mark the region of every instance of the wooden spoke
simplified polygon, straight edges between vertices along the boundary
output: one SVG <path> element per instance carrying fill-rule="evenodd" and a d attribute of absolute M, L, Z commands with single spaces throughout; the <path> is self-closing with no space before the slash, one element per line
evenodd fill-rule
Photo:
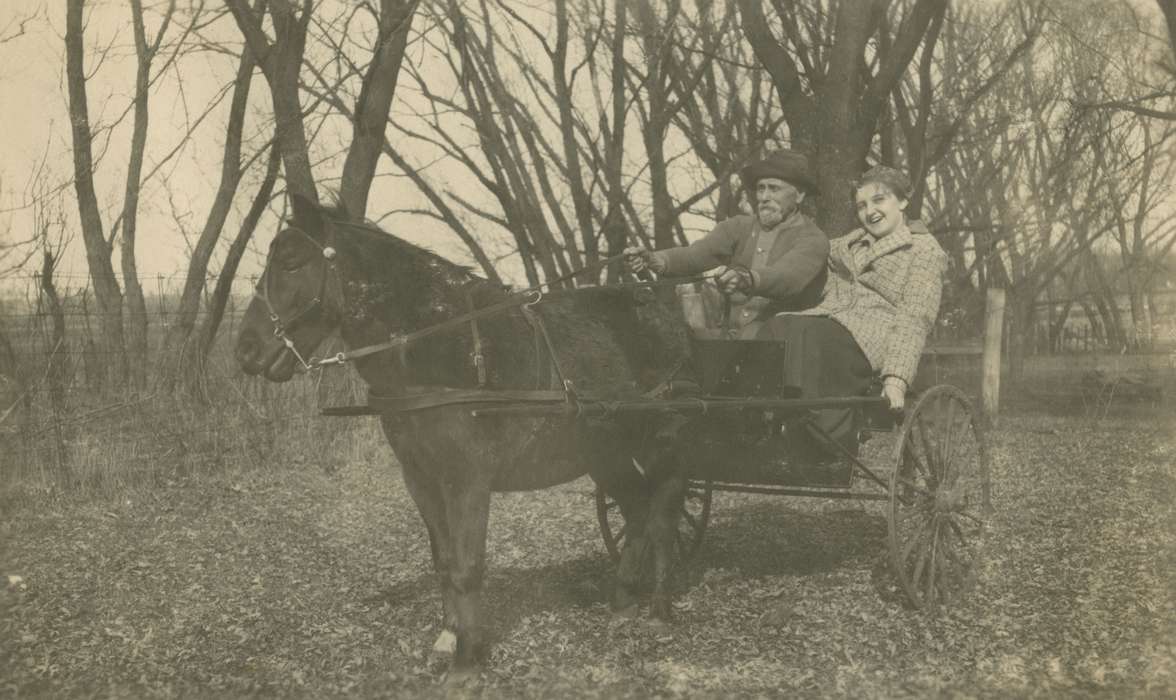
<path fill-rule="evenodd" d="M 927 588 L 924 601 L 931 605 L 935 605 L 935 588 L 936 576 L 935 565 L 938 554 L 939 531 L 939 527 L 933 525 L 931 539 L 928 576 L 927 577 Z"/>
<path fill-rule="evenodd" d="M 917 551 L 914 569 L 911 575 L 911 581 L 917 590 L 922 580 L 924 570 L 930 549 L 920 547 Z M 921 537 L 916 541 L 912 541 L 912 545 L 925 539 Z"/>
<path fill-rule="evenodd" d="M 921 432 L 918 434 L 920 439 L 916 440 L 915 430 L 911 430 L 907 437 L 906 444 L 908 445 L 907 454 L 913 461 L 916 471 L 920 471 L 928 477 L 931 473 L 929 462 L 929 453 L 926 449 L 926 445 L 921 438 Z M 919 457 L 919 446 L 923 447 L 923 456 Z"/>
<path fill-rule="evenodd" d="M 950 528 L 960 542 L 960 543 L 967 552 L 970 559 L 976 557 L 971 544 L 968 540 L 968 537 L 958 523 L 953 519 L 949 519 Z"/>
<path fill-rule="evenodd" d="M 916 413 L 916 420 L 918 427 L 918 435 L 927 461 L 928 473 L 928 481 L 933 484 L 937 481 L 937 467 L 935 458 L 936 452 L 935 447 L 931 439 L 927 426 L 927 422 L 922 413 Z"/>
<path fill-rule="evenodd" d="M 897 481 L 902 485 L 924 496 L 931 496 L 931 492 L 906 479 L 898 478 Z"/>
<path fill-rule="evenodd" d="M 905 563 L 910 559 L 910 555 L 921 542 L 924 534 L 928 529 L 928 522 L 923 522 L 917 531 L 907 544 L 902 553 L 900 561 Z M 916 581 L 918 577 L 916 574 Z"/>
<path fill-rule="evenodd" d="M 896 515 L 898 525 L 917 520 L 920 524 L 927 521 L 929 514 L 929 508 L 925 507 L 912 507 L 909 511 Z"/>
<path fill-rule="evenodd" d="M 942 468 L 941 481 L 945 483 L 951 483 L 950 470 L 952 464 L 953 440 L 955 436 L 955 403 L 952 396 L 945 394 L 940 403 L 945 405 L 942 410 L 943 430 L 943 436 L 940 442 L 940 461 Z"/>

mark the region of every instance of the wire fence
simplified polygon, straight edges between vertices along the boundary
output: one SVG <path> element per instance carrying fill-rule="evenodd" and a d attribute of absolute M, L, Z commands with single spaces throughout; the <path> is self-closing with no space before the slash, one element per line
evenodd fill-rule
<path fill-rule="evenodd" d="M 6 500 L 94 491 L 115 493 L 205 472 L 243 468 L 270 468 L 311 463 L 332 469 L 362 449 L 377 449 L 381 443 L 371 420 L 326 420 L 319 416 L 322 406 L 361 403 L 365 401 L 363 383 L 348 368 L 334 368 L 300 376 L 282 385 L 243 375 L 232 356 L 232 344 L 253 287 L 247 279 L 230 297 L 208 352 L 185 356 L 189 366 L 177 366 L 176 356 L 164 357 L 164 342 L 178 313 L 180 277 L 165 278 L 147 304 L 148 353 L 142 368 L 145 381 L 132 387 L 126 381 L 112 380 L 112 366 L 128 359 L 123 351 L 103 346 L 92 293 L 84 286 L 59 290 L 61 307 L 53 310 L 36 277 L 28 277 L 22 292 L 10 277 L 0 302 L 0 508 Z M 194 319 L 196 329 L 209 320 L 210 309 L 201 307 Z"/>
<path fill-rule="evenodd" d="M 230 297 L 211 346 L 196 367 L 175 367 L 174 358 L 162 357 L 164 341 L 177 316 L 181 277 L 155 277 L 157 291 L 148 298 L 146 381 L 134 388 L 110 380 L 112 363 L 125 361 L 124 352 L 104 347 L 100 340 L 100 319 L 87 286 L 60 290 L 60 308 L 52 309 L 35 276 L 29 276 L 21 293 L 11 278 L 0 301 L 0 507 L 7 498 L 97 490 L 113 491 L 214 470 L 312 463 L 331 468 L 356 457 L 356 450 L 386 450 L 372 420 L 320 418 L 322 406 L 365 403 L 363 382 L 348 368 L 321 370 L 280 385 L 243 375 L 232 356 L 232 344 L 253 289 L 251 279 L 241 282 Z M 1170 352 L 1108 355 L 1085 335 L 1082 355 L 1037 354 L 1027 359 L 1022 376 L 1006 385 L 1005 395 L 1086 410 L 1105 410 L 1110 401 L 1128 398 L 1151 404 L 1171 402 L 1176 393 L 1176 356 Z M 921 367 L 920 384 L 953 383 L 976 396 L 979 392 L 980 358 L 977 343 L 939 332 Z M 209 320 L 209 309 L 203 306 L 195 316 L 196 328 Z"/>

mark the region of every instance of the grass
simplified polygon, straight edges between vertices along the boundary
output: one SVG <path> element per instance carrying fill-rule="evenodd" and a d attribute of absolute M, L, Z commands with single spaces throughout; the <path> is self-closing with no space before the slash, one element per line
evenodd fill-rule
<path fill-rule="evenodd" d="M 1166 697 L 1176 693 L 1176 446 L 1170 418 L 1100 419 L 1021 414 L 1004 417 L 993 434 L 994 530 L 980 587 L 964 603 L 936 617 L 914 612 L 898 601 L 884 566 L 886 523 L 876 505 L 719 494 L 703 550 L 681 577 L 676 623 L 669 627 L 613 619 L 606 610 L 610 568 L 596 530 L 588 482 L 582 480 L 547 491 L 497 496 L 492 511 L 487 599 L 495 646 L 475 693 L 487 697 L 799 696 L 804 697 Z M 61 496 L 6 509 L 0 519 L 0 571 L 21 578 L 0 596 L 0 694 L 50 697 L 443 696 L 442 662 L 427 653 L 438 630 L 438 601 L 422 526 L 387 451 L 370 434 L 336 448 L 343 459 L 230 464 L 106 497 Z M 372 429 L 367 419 L 351 419 L 361 432 Z"/>

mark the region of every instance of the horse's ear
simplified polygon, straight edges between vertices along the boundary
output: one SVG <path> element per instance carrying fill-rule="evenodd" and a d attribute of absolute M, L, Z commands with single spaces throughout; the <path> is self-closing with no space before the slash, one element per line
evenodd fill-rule
<path fill-rule="evenodd" d="M 323 230 L 323 218 L 318 205 L 308 198 L 298 193 L 290 193 L 290 202 L 293 213 L 293 219 L 299 227 L 311 233 Z"/>

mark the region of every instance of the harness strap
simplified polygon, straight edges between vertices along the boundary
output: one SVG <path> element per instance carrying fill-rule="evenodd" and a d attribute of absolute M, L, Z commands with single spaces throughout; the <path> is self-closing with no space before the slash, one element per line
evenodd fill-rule
<path fill-rule="evenodd" d="M 406 387 L 406 393 L 393 395 L 381 395 L 368 391 L 368 406 L 389 413 L 401 413 L 453 405 L 497 403 L 515 404 L 520 403 L 532 404 L 562 403 L 566 401 L 566 393 L 558 390 L 507 390 L 463 389 L 440 386 L 419 386 Z"/>
<path fill-rule="evenodd" d="M 312 358 L 307 367 L 320 367 L 341 364 L 392 349 L 403 348 L 412 343 L 435 334 L 444 332 L 472 321 L 518 307 L 524 307 L 537 304 L 546 295 L 540 289 L 544 284 L 516 293 L 504 301 L 451 318 L 429 327 L 407 334 L 394 334 L 389 341 L 339 353 L 334 356 L 322 359 Z M 708 279 L 707 275 L 688 278 L 671 278 L 639 283 L 634 285 L 625 284 L 612 286 L 616 288 L 646 288 L 666 286 Z M 546 296 L 558 296 L 578 290 L 558 290 Z M 542 335 L 546 336 L 546 331 L 542 330 Z M 547 339 L 549 349 L 551 340 Z"/>
<path fill-rule="evenodd" d="M 473 345 L 472 360 L 476 371 L 477 381 L 477 385 L 480 389 L 485 386 L 487 381 L 487 372 L 482 342 L 476 318 L 471 318 L 470 323 L 470 327 Z M 466 301 L 471 313 L 476 311 L 472 293 L 468 287 L 465 291 Z"/>
<path fill-rule="evenodd" d="M 531 324 L 533 328 L 537 328 L 547 350 L 552 369 L 559 386 L 563 388 L 566 399 L 570 402 L 574 402 L 576 398 L 571 380 L 566 379 L 560 366 L 557 353 L 541 316 L 528 305 L 524 305 L 520 308 L 523 314 Z"/>
<path fill-rule="evenodd" d="M 339 353 L 332 357 L 318 361 L 317 365 L 322 366 L 348 362 L 391 349 L 400 348 L 427 337 L 444 332 L 475 320 L 489 316 L 530 303 L 536 303 L 543 297 L 538 291 L 526 293 L 480 309 L 448 319 L 442 322 L 408 334 L 395 334 L 389 341 Z"/>

